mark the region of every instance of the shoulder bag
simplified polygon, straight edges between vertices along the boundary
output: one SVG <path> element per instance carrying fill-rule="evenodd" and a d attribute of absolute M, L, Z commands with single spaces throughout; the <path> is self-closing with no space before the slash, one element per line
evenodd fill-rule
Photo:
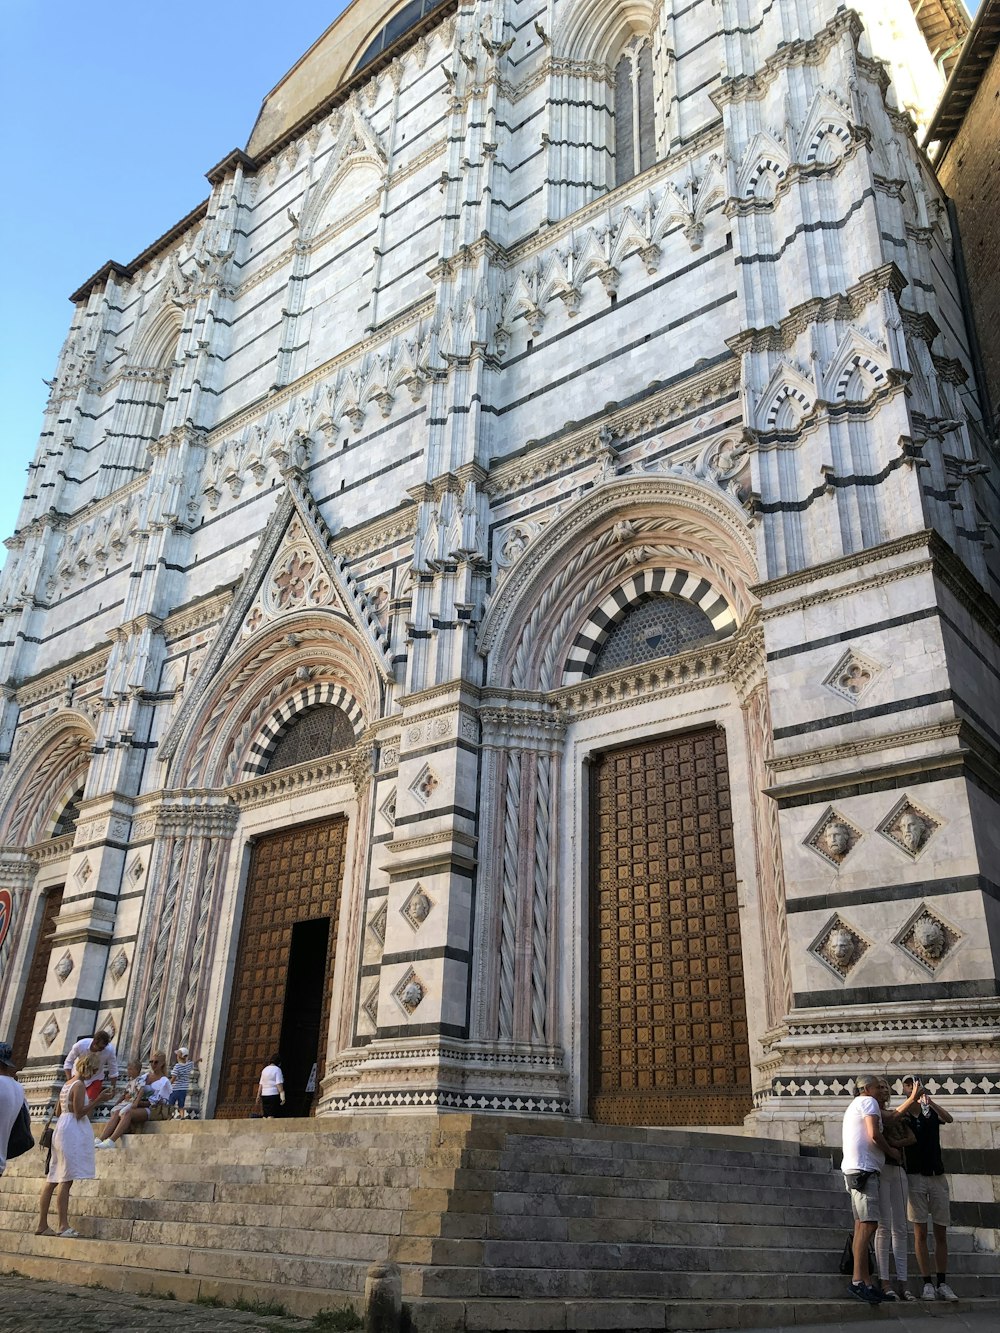
<path fill-rule="evenodd" d="M 36 1145 L 31 1130 L 31 1124 L 30 1115 L 27 1104 L 23 1104 L 17 1118 L 14 1122 L 11 1129 L 6 1150 L 6 1158 L 9 1160 L 22 1155 Z"/>

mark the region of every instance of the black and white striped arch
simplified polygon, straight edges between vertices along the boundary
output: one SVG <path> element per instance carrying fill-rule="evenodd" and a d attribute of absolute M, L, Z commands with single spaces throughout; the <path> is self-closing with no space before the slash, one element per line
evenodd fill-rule
<path fill-rule="evenodd" d="M 711 622 L 716 638 L 726 638 L 736 627 L 736 616 L 729 604 L 711 583 L 686 569 L 662 568 L 637 573 L 603 599 L 577 635 L 566 659 L 563 674 L 563 685 L 573 685 L 589 678 L 609 634 L 631 609 L 641 602 L 658 595 L 673 595 L 693 603 L 701 609 Z"/>
<path fill-rule="evenodd" d="M 291 720 L 298 714 L 319 705 L 332 705 L 340 707 L 348 716 L 358 739 L 364 726 L 363 714 L 355 698 L 344 688 L 328 682 L 321 682 L 305 687 L 286 699 L 264 725 L 249 749 L 241 780 L 246 781 L 264 772 L 274 750 Z"/>

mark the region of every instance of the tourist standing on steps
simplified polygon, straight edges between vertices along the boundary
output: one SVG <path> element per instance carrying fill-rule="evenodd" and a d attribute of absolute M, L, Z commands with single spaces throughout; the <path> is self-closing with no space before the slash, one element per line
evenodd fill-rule
<path fill-rule="evenodd" d="M 843 1160 L 842 1167 L 854 1217 L 853 1255 L 854 1265 L 850 1292 L 856 1298 L 871 1304 L 879 1304 L 883 1298 L 881 1290 L 872 1284 L 867 1250 L 883 1217 L 880 1206 L 880 1173 L 886 1160 L 902 1161 L 902 1153 L 887 1142 L 882 1133 L 882 1120 L 877 1095 L 879 1076 L 872 1073 L 861 1077 L 857 1083 L 858 1094 L 845 1111 L 842 1133 Z"/>
<path fill-rule="evenodd" d="M 879 1191 L 882 1216 L 875 1237 L 876 1254 L 884 1299 L 892 1300 L 915 1301 L 917 1297 L 907 1288 L 909 1231 L 907 1217 L 907 1179 L 904 1164 L 886 1161 L 880 1178 Z M 898 1110 L 890 1110 L 891 1089 L 887 1079 L 881 1078 L 878 1083 L 877 1098 L 881 1110 L 883 1135 L 891 1146 L 901 1151 L 917 1141 L 905 1118 L 913 1103 L 912 1098 L 904 1102 Z M 889 1286 L 890 1250 L 895 1270 L 896 1290 Z"/>
<path fill-rule="evenodd" d="M 191 1060 L 188 1047 L 181 1046 L 174 1051 L 176 1061 L 171 1070 L 170 1076 L 172 1087 L 169 1103 L 175 1118 L 186 1119 L 186 1100 L 195 1067 L 201 1063 L 199 1056 Z"/>
<path fill-rule="evenodd" d="M 274 1054 L 261 1072 L 255 1105 L 260 1106 L 263 1119 L 278 1117 L 285 1102 L 285 1095 L 283 1075 L 280 1065 L 280 1055 Z"/>
<path fill-rule="evenodd" d="M 26 1102 L 24 1090 L 16 1078 L 16 1068 L 14 1064 L 12 1047 L 6 1042 L 0 1042 L 0 1177 L 6 1168 L 6 1152 L 11 1131 Z"/>
<path fill-rule="evenodd" d="M 950 1224 L 950 1196 L 940 1148 L 940 1125 L 953 1122 L 952 1115 L 931 1098 L 918 1078 L 908 1077 L 903 1080 L 903 1091 L 912 1107 L 906 1119 L 917 1141 L 905 1150 L 909 1195 L 908 1216 L 914 1227 L 914 1246 L 919 1269 L 923 1277 L 922 1300 L 955 1301 L 959 1299 L 946 1281 L 948 1256 L 947 1228 Z M 934 1272 L 937 1280 L 932 1280 L 927 1233 L 928 1217 L 934 1225 Z"/>
<path fill-rule="evenodd" d="M 61 1091 L 58 1105 L 59 1115 L 53 1134 L 51 1162 L 46 1182 L 41 1188 L 37 1235 L 57 1235 L 63 1238 L 76 1238 L 80 1234 L 68 1224 L 68 1204 L 70 1189 L 75 1180 L 95 1178 L 96 1173 L 93 1135 L 88 1115 L 96 1101 L 87 1097 L 86 1086 L 93 1083 L 98 1067 L 98 1056 L 88 1052 L 75 1061 L 72 1076 Z M 53 1193 L 56 1197 L 57 1211 L 57 1228 L 54 1232 L 48 1225 L 48 1212 Z"/>
<path fill-rule="evenodd" d="M 103 1100 L 110 1099 L 118 1079 L 118 1068 L 116 1052 L 110 1036 L 107 1032 L 99 1030 L 90 1037 L 82 1038 L 71 1047 L 64 1062 L 64 1073 L 67 1080 L 71 1077 L 76 1061 L 85 1054 L 92 1053 L 96 1058 L 96 1075 L 92 1077 L 87 1089 L 88 1099 L 94 1104 L 104 1093 Z"/>

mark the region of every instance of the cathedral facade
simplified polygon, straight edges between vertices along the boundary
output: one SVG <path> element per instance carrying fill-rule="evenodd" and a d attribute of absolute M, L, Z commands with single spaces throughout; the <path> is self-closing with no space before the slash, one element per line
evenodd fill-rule
<path fill-rule="evenodd" d="M 924 1074 L 970 1125 L 1000 1117 L 1000 853 L 998 693 L 998 454 L 982 427 L 944 197 L 917 145 L 966 19 L 953 1 L 838 0 L 356 0 L 266 99 L 248 143 L 208 172 L 210 198 L 129 264 L 109 263 L 79 289 L 1 586 L 0 1026 L 14 1035 L 32 1102 L 46 1103 L 70 1042 L 104 1026 L 124 1055 L 185 1044 L 202 1057 L 195 1107 L 205 1116 L 247 1113 L 260 1067 L 280 1049 L 293 1112 L 430 1107 L 577 1116 L 624 1124 L 768 1124 L 780 1135 L 823 1135 L 860 1067 Z"/>

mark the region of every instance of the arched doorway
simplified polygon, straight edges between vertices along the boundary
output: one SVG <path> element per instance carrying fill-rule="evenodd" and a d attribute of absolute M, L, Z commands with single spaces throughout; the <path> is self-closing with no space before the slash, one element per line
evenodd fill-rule
<path fill-rule="evenodd" d="M 726 741 L 722 728 L 712 726 L 640 742 L 597 755 L 591 770 L 591 1054 L 590 1115 L 604 1123 L 656 1125 L 735 1124 L 752 1109 L 749 1051 Z"/>
<path fill-rule="evenodd" d="M 280 1053 L 286 1088 L 286 1115 L 308 1115 L 313 1107 L 326 1048 L 347 829 L 347 819 L 339 817 L 263 835 L 253 846 L 235 969 L 215 1118 L 246 1117 L 254 1106 L 260 1070 L 273 1054 Z"/>

